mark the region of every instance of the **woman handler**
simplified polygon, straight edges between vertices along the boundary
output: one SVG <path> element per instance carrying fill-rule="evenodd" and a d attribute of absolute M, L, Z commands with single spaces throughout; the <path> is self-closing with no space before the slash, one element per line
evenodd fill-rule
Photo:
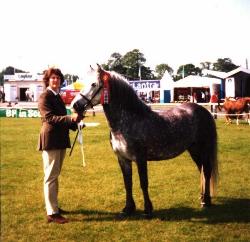
<path fill-rule="evenodd" d="M 74 112 L 71 116 L 67 114 L 65 105 L 60 96 L 59 92 L 61 84 L 65 81 L 60 69 L 50 68 L 44 73 L 43 81 L 46 88 L 44 92 L 40 96 L 38 103 L 38 108 L 41 115 L 42 125 L 38 145 L 38 150 L 42 151 L 44 174 L 44 195 L 47 214 L 47 221 L 63 224 L 69 221 L 61 215 L 64 211 L 58 207 L 58 180 L 67 148 L 70 148 L 69 129 L 73 130 L 77 130 L 77 124 L 83 118 Z"/>

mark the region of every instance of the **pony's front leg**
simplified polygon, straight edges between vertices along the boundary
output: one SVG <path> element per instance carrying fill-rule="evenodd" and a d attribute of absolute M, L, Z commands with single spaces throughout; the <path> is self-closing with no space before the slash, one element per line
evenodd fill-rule
<path fill-rule="evenodd" d="M 118 161 L 123 175 L 124 183 L 126 191 L 126 204 L 122 211 L 122 214 L 129 215 L 133 213 L 136 209 L 136 208 L 132 193 L 132 161 L 124 158 L 118 157 Z"/>
<path fill-rule="evenodd" d="M 237 115 L 236 124 L 239 125 L 239 115 Z"/>
<path fill-rule="evenodd" d="M 144 211 L 146 215 L 148 218 L 152 217 L 152 215 L 153 207 L 149 197 L 148 190 L 148 182 L 147 165 L 147 161 L 145 160 L 137 160 L 137 164 L 140 181 L 140 184 L 143 192 L 144 200 Z"/>
<path fill-rule="evenodd" d="M 227 125 L 231 123 L 231 119 L 230 119 L 229 115 L 225 115 L 226 119 L 226 123 Z"/>

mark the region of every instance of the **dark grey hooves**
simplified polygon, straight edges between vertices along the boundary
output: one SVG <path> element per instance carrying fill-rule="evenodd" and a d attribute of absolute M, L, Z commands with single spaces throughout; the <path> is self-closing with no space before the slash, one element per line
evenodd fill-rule
<path fill-rule="evenodd" d="M 123 220 L 121 219 L 125 219 L 133 215 L 134 213 L 135 215 L 135 211 L 132 211 L 126 212 L 122 210 L 121 213 L 120 211 L 116 217 L 117 217 L 117 219 Z"/>
<path fill-rule="evenodd" d="M 211 199 L 209 199 L 205 200 L 207 199 L 201 201 L 201 207 L 203 208 L 207 208 L 212 206 Z"/>
<path fill-rule="evenodd" d="M 144 213 L 143 216 L 144 218 L 149 220 L 153 218 L 153 214 L 151 213 Z"/>
<path fill-rule="evenodd" d="M 119 220 L 123 220 L 129 217 L 129 215 L 121 211 L 121 212 L 117 214 L 116 218 Z"/>
<path fill-rule="evenodd" d="M 201 202 L 201 207 L 204 208 L 209 208 L 213 205 L 210 203 L 205 203 Z"/>
<path fill-rule="evenodd" d="M 202 208 L 206 208 L 211 207 L 212 203 L 211 202 L 211 198 L 212 197 L 208 196 L 201 195 L 201 206 Z"/>
<path fill-rule="evenodd" d="M 126 207 L 118 214 L 118 217 L 123 219 L 124 218 L 128 217 L 134 214 L 136 210 L 136 208 L 134 207 L 130 208 Z"/>

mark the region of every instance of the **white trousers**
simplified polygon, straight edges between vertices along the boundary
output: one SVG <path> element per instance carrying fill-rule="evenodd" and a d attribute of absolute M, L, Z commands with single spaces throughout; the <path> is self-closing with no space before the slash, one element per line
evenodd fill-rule
<path fill-rule="evenodd" d="M 59 190 L 58 178 L 60 174 L 64 158 L 66 153 L 66 149 L 59 149 L 55 150 L 44 150 L 42 153 L 43 162 L 44 174 L 44 193 L 45 203 L 47 214 L 48 215 L 50 215 L 58 213 L 58 188 Z"/>

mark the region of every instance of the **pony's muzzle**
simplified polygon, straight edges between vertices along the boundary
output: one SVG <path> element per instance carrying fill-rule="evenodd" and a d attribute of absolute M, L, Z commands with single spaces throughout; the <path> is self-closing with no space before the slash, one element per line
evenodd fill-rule
<path fill-rule="evenodd" d="M 77 112 L 79 114 L 83 114 L 86 110 L 88 104 L 86 100 L 82 99 L 77 100 L 76 102 L 74 102 L 72 106 L 76 113 Z"/>

